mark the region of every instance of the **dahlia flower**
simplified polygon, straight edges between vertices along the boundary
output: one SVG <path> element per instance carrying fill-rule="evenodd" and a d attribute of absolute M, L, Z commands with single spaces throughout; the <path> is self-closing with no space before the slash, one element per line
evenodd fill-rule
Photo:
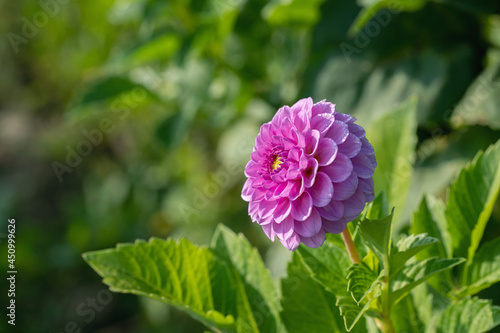
<path fill-rule="evenodd" d="M 326 233 L 341 233 L 349 222 L 357 218 L 364 208 L 366 202 L 373 200 L 374 194 L 373 172 L 377 164 L 372 146 L 366 138 L 364 129 L 355 123 L 356 119 L 350 115 L 336 112 L 335 105 L 324 100 L 315 104 L 311 98 L 300 100 L 292 106 L 284 106 L 278 110 L 272 120 L 262 126 L 256 139 L 251 158 L 245 168 L 246 181 L 242 191 L 242 198 L 249 203 L 248 210 L 252 221 L 261 225 L 267 237 L 273 241 L 277 237 L 286 248 L 293 251 L 298 247 L 301 242 L 310 247 L 319 247 L 324 243 Z"/>

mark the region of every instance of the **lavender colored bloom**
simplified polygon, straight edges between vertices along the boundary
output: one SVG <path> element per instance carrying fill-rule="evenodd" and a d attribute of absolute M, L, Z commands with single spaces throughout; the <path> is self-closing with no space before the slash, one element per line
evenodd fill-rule
<path fill-rule="evenodd" d="M 261 225 L 267 236 L 273 241 L 276 236 L 287 249 L 295 251 L 301 242 L 312 248 L 322 246 L 326 233 L 341 233 L 349 222 L 357 218 L 364 208 L 366 202 L 373 200 L 374 196 L 373 172 L 377 164 L 372 146 L 366 138 L 364 129 L 355 123 L 356 118 L 335 111 L 335 105 L 324 100 L 315 104 L 310 97 L 299 101 L 291 107 L 287 106 L 280 108 L 271 121 L 263 125 L 256 139 L 256 143 L 245 171 L 247 179 L 242 191 L 242 198 L 249 203 L 249 214 L 253 221 Z"/>

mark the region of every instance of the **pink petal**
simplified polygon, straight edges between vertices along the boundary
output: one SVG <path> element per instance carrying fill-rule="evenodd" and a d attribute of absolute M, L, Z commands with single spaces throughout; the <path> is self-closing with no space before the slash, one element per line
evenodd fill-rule
<path fill-rule="evenodd" d="M 270 240 L 274 242 L 275 236 L 275 232 L 273 228 L 273 223 L 268 223 L 270 224 L 262 225 L 262 229 L 263 229 L 266 235 Z"/>
<path fill-rule="evenodd" d="M 258 213 L 260 218 L 264 219 L 268 217 L 272 214 L 274 210 L 277 205 L 277 203 L 276 201 L 272 201 L 262 200 L 259 204 L 259 208 Z"/>
<path fill-rule="evenodd" d="M 287 185 L 283 191 L 280 196 L 284 197 L 288 197 L 292 201 L 298 198 L 304 191 L 304 187 L 302 179 L 298 180 L 289 180 L 287 184 Z"/>
<path fill-rule="evenodd" d="M 322 217 L 328 220 L 336 220 L 340 219 L 343 215 L 344 210 L 344 206 L 342 202 L 340 201 L 335 200 L 331 200 L 327 205 L 323 207 L 317 208 L 318 211 Z"/>
<path fill-rule="evenodd" d="M 316 116 L 311 119 L 311 128 L 315 130 L 318 130 L 320 134 L 323 134 L 327 132 L 334 122 L 335 118 L 333 114 L 324 113 Z"/>
<path fill-rule="evenodd" d="M 335 104 L 330 103 L 325 101 L 327 100 L 323 100 L 313 105 L 312 110 L 312 117 L 316 116 L 320 114 L 325 113 L 333 114 L 335 111 Z"/>
<path fill-rule="evenodd" d="M 336 143 L 332 139 L 328 138 L 323 138 L 319 140 L 318 147 L 316 152 L 315 157 L 318 161 L 318 164 L 321 166 L 327 165 L 333 162 L 337 154 L 338 148 Z"/>
<path fill-rule="evenodd" d="M 339 183 L 335 183 L 333 184 L 334 188 L 334 192 L 332 198 L 334 200 L 344 200 L 348 198 L 352 195 L 353 195 L 357 188 L 358 182 L 358 178 L 355 172 L 353 171 L 349 177 L 344 181 Z"/>
<path fill-rule="evenodd" d="M 316 179 L 314 184 L 308 191 L 311 196 L 312 200 L 314 206 L 318 207 L 322 207 L 327 205 L 331 201 L 333 194 L 334 190 L 333 185 L 330 179 L 326 174 L 322 172 L 317 172 Z"/>
<path fill-rule="evenodd" d="M 247 178 L 254 177 L 259 177 L 259 171 L 261 171 L 262 167 L 261 165 L 256 163 L 252 160 L 250 160 L 247 164 L 244 171 L 245 175 Z"/>
<path fill-rule="evenodd" d="M 342 232 L 345 228 L 347 224 L 347 221 L 343 218 L 340 219 L 335 221 L 328 220 L 326 219 L 322 219 L 322 224 L 323 228 L 326 232 L 334 234 L 338 234 Z"/>
<path fill-rule="evenodd" d="M 255 190 L 252 185 L 254 185 L 253 184 L 257 178 L 248 178 L 245 183 L 242 190 L 241 196 L 243 200 L 247 201 L 247 202 L 251 200 L 251 197 L 253 193 Z"/>
<path fill-rule="evenodd" d="M 280 198 L 274 212 L 274 218 L 277 223 L 281 223 L 284 219 L 290 216 L 291 208 L 291 203 L 289 199 L 287 198 Z"/>
<path fill-rule="evenodd" d="M 320 137 L 320 133 L 316 130 L 312 130 L 305 135 L 306 146 L 305 147 L 304 152 L 309 155 L 313 155 L 316 151 Z"/>
<path fill-rule="evenodd" d="M 294 224 L 294 229 L 300 236 L 307 237 L 311 237 L 318 233 L 321 230 L 322 226 L 321 216 L 320 215 L 314 207 L 309 217 L 303 221 L 298 221 L 296 218 Z"/>
<path fill-rule="evenodd" d="M 313 158 L 309 158 L 307 161 L 307 165 L 305 169 L 302 172 L 303 177 L 304 181 L 304 185 L 306 188 L 310 188 L 314 184 L 317 173 L 318 168 L 318 164 L 317 160 Z"/>
<path fill-rule="evenodd" d="M 290 237 L 294 232 L 294 228 L 293 230 L 294 225 L 294 221 L 293 217 L 289 216 L 288 217 L 284 219 L 281 223 L 276 223 L 273 225 L 276 235 L 280 240 L 281 241 Z"/>
<path fill-rule="evenodd" d="M 298 247 L 300 244 L 300 237 L 297 233 L 293 232 L 291 236 L 286 239 L 282 240 L 281 242 L 285 247 L 286 248 L 291 251 L 295 251 Z"/>
<path fill-rule="evenodd" d="M 325 172 L 330 178 L 334 182 L 338 183 L 346 180 L 352 172 L 353 166 L 350 159 L 346 156 L 340 153 L 338 153 L 334 161 L 330 164 L 326 166 L 320 167 L 319 171 Z"/>
<path fill-rule="evenodd" d="M 350 133 L 342 144 L 340 144 L 338 148 L 340 153 L 344 154 L 345 155 L 350 158 L 351 158 L 357 155 L 361 149 L 361 143 L 360 139 L 356 136 L 354 134 Z"/>
<path fill-rule="evenodd" d="M 319 247 L 324 243 L 325 239 L 325 233 L 324 229 L 321 229 L 317 234 L 311 237 L 301 237 L 301 242 L 305 244 L 307 246 L 311 248 L 315 248 Z"/>
<path fill-rule="evenodd" d="M 309 193 L 305 192 L 295 200 L 292 203 L 291 215 L 297 220 L 302 221 L 303 221 L 308 218 L 311 214 L 312 208 L 312 199 Z"/>

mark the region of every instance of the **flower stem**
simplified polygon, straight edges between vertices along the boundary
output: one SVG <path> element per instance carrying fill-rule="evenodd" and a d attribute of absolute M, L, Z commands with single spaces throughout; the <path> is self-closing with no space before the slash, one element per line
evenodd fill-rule
<path fill-rule="evenodd" d="M 349 230 L 347 226 L 341 234 L 352 263 L 354 263 L 361 264 L 361 260 L 355 245 L 351 237 L 350 231 Z"/>

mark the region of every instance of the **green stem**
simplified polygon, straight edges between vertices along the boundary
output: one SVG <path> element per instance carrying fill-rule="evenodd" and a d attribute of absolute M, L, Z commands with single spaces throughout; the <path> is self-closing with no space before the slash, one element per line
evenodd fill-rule
<path fill-rule="evenodd" d="M 361 260 L 355 245 L 351 237 L 348 227 L 347 226 L 341 234 L 347 250 L 350 257 L 352 263 L 354 263 L 361 264 Z"/>

